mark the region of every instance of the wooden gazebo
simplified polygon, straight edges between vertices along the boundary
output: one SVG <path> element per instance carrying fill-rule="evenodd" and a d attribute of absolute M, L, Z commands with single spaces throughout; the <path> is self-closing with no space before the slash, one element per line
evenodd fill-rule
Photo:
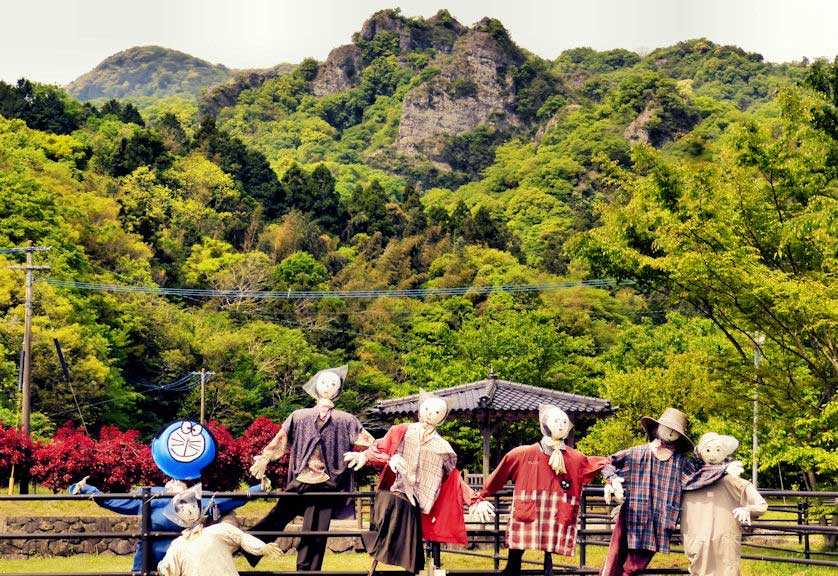
<path fill-rule="evenodd" d="M 486 379 L 447 388 L 433 390 L 433 394 L 443 398 L 455 399 L 455 407 L 449 417 L 473 421 L 479 427 L 482 437 L 482 472 L 485 480 L 490 471 L 490 439 L 502 422 L 512 422 L 538 418 L 538 405 L 543 404 L 553 404 L 565 411 L 574 422 L 576 430 L 589 425 L 595 420 L 609 416 L 616 411 L 608 400 L 564 392 L 498 379 L 492 370 Z M 370 414 L 377 419 L 389 421 L 402 417 L 415 416 L 418 411 L 418 393 L 410 396 L 379 401 Z"/>

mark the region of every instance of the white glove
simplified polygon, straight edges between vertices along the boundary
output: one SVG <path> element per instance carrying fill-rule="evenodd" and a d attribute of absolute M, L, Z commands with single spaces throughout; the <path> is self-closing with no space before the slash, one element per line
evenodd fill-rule
<path fill-rule="evenodd" d="M 72 486 L 71 485 L 70 494 L 73 495 L 80 493 L 86 485 L 87 480 L 89 479 L 89 475 L 84 477 L 78 482 Z"/>
<path fill-rule="evenodd" d="M 495 511 L 494 506 L 488 501 L 483 500 L 473 505 L 469 508 L 469 514 L 483 524 L 492 522 L 496 514 Z"/>
<path fill-rule="evenodd" d="M 262 550 L 262 557 L 277 558 L 283 556 L 283 552 L 281 548 L 275 543 L 269 543 L 265 544 Z"/>
<path fill-rule="evenodd" d="M 733 509 L 732 513 L 735 519 L 741 524 L 751 526 L 751 516 L 750 511 L 746 508 L 742 507 L 738 507 Z"/>
<path fill-rule="evenodd" d="M 260 487 L 262 492 L 267 492 L 271 491 L 272 485 L 272 484 L 270 480 L 267 476 L 263 476 L 260 480 Z"/>
<path fill-rule="evenodd" d="M 388 464 L 390 468 L 394 473 L 402 475 L 406 473 L 407 467 L 407 462 L 401 455 L 397 454 L 393 454 L 388 460 Z"/>
<path fill-rule="evenodd" d="M 254 456 L 254 462 L 249 471 L 252 476 L 257 479 L 263 479 L 265 475 L 267 467 L 270 461 L 266 455 L 260 454 Z"/>
<path fill-rule="evenodd" d="M 738 477 L 744 472 L 744 468 L 742 462 L 738 460 L 736 460 L 729 463 L 725 468 L 725 473 L 731 476 Z"/>
<path fill-rule="evenodd" d="M 367 459 L 366 452 L 345 452 L 344 455 L 344 460 L 347 464 L 349 468 L 356 471 L 359 470 L 365 466 Z"/>
<path fill-rule="evenodd" d="M 622 504 L 625 499 L 623 484 L 624 478 L 617 476 L 613 476 L 609 481 L 604 488 L 605 503 L 610 505 L 613 495 L 614 501 L 618 504 Z"/>

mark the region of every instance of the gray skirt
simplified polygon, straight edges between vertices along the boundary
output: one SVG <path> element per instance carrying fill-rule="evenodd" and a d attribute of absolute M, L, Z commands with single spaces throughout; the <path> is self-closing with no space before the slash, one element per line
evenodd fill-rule
<path fill-rule="evenodd" d="M 422 537 L 421 517 L 419 508 L 411 504 L 403 494 L 382 490 L 376 496 L 371 520 L 375 529 L 361 535 L 368 554 L 380 562 L 401 567 L 408 572 L 419 573 L 424 567 L 424 555 Z"/>

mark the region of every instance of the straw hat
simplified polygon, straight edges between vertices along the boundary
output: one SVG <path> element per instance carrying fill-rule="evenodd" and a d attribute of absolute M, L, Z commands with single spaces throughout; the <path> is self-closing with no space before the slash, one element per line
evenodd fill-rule
<path fill-rule="evenodd" d="M 687 421 L 687 417 L 683 412 L 668 406 L 657 420 L 647 416 L 642 417 L 640 423 L 646 433 L 649 440 L 656 438 L 655 433 L 659 425 L 663 425 L 675 431 L 680 435 L 676 442 L 679 452 L 687 452 L 694 449 L 693 443 L 686 434 Z"/>

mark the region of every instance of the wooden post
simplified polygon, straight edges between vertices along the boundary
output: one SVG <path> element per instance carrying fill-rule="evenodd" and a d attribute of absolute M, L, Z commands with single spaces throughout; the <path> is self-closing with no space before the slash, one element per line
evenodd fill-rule
<path fill-rule="evenodd" d="M 7 253 L 18 252 L 26 252 L 26 264 L 22 266 L 8 266 L 9 269 L 23 270 L 25 274 L 25 304 L 23 352 L 23 360 L 21 384 L 21 416 L 20 433 L 28 441 L 31 437 L 30 417 L 31 409 L 31 361 L 33 290 L 34 270 L 49 270 L 50 266 L 35 266 L 33 260 L 33 252 L 49 250 L 51 247 L 35 247 L 30 240 L 25 248 L 14 248 L 3 251 Z M 20 494 L 28 494 L 29 471 L 23 467 L 21 471 L 20 486 Z"/>
<path fill-rule="evenodd" d="M 200 416 L 200 424 L 205 426 L 205 392 L 206 374 L 206 370 L 202 366 L 201 373 L 201 393 Z"/>
<path fill-rule="evenodd" d="M 483 441 L 482 452 L 482 472 L 484 485 L 488 478 L 490 465 L 489 461 L 490 451 L 490 446 L 491 428 L 492 428 L 488 422 L 484 420 L 481 426 L 481 432 Z"/>

